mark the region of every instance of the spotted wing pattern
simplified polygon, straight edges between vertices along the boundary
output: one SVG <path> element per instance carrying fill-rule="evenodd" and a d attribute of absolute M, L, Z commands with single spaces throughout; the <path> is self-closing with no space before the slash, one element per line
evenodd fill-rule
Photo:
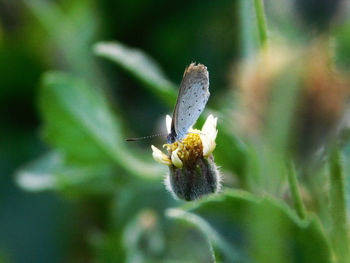
<path fill-rule="evenodd" d="M 208 100 L 210 95 L 209 90 L 209 74 L 205 65 L 192 63 L 186 69 L 184 73 L 179 92 L 175 108 L 173 115 L 172 124 L 172 132 L 175 132 L 176 136 L 176 140 L 182 139 L 187 133 L 190 127 L 195 124 L 195 123 L 204 109 Z"/>

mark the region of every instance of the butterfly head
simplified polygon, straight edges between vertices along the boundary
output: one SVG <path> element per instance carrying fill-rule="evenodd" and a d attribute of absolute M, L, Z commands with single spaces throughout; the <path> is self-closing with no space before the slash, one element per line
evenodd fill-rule
<path fill-rule="evenodd" d="M 174 143 L 175 142 L 177 137 L 175 132 L 172 132 L 168 134 L 167 139 L 167 143 L 170 144 Z"/>

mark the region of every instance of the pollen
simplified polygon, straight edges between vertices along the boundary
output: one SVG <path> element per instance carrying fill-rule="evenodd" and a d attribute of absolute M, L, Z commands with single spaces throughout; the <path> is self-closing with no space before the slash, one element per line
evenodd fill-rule
<path fill-rule="evenodd" d="M 185 164 L 188 163 L 194 163 L 198 158 L 203 157 L 203 147 L 201 139 L 199 135 L 201 131 L 199 130 L 191 130 L 185 138 L 179 142 L 178 141 L 171 144 L 165 144 L 164 147 L 166 147 L 171 157 L 172 152 L 176 150 L 177 148 L 181 148 L 178 152 L 178 156 Z"/>

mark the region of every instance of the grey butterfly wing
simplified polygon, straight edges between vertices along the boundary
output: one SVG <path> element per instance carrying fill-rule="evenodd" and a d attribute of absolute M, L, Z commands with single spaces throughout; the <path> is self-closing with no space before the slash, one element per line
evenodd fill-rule
<path fill-rule="evenodd" d="M 189 129 L 197 120 L 204 109 L 208 100 L 210 95 L 209 90 L 209 74 L 205 65 L 192 63 L 189 67 L 185 70 L 182 82 L 181 81 L 180 89 L 177 101 L 173 115 L 172 126 L 172 130 L 176 131 L 177 139 L 182 139 L 187 133 Z"/>

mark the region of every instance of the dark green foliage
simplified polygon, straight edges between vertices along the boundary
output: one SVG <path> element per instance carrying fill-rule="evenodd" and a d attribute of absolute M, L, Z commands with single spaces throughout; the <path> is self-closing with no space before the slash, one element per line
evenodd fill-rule
<path fill-rule="evenodd" d="M 14 1 L 0 1 L 0 99 L 1 105 L 0 174 L 0 261 L 7 263 L 47 262 L 102 263 L 116 262 L 145 263 L 206 262 L 253 263 L 345 263 L 349 257 L 347 215 L 349 208 L 349 146 L 345 133 L 339 152 L 317 151 L 318 163 L 312 163 L 308 157 L 320 145 L 314 145 L 315 134 L 325 139 L 318 125 L 310 134 L 310 123 L 306 117 L 300 124 L 304 130 L 290 143 L 289 138 L 295 131 L 293 123 L 303 102 L 298 100 L 309 46 L 321 42 L 327 58 L 326 71 L 348 77 L 350 61 L 349 8 L 340 1 L 239 0 L 166 2 L 157 0 L 114 1 L 110 0 L 71 1 L 67 0 L 51 1 L 40 0 Z M 127 143 L 124 139 L 164 132 L 165 115 L 173 111 L 183 70 L 192 62 L 204 63 L 209 69 L 211 99 L 195 127 L 199 128 L 209 114 L 218 117 L 216 148 L 213 154 L 216 164 L 204 161 L 189 171 L 172 171 L 170 182 L 180 200 L 175 200 L 163 183 L 168 169 L 152 160 L 151 143 L 161 149 L 166 137 L 138 143 Z M 264 128 L 250 127 L 260 136 L 250 137 L 240 130 L 239 115 L 241 83 L 237 82 L 241 70 L 265 59 L 268 51 L 276 61 L 281 58 L 276 46 L 281 44 L 295 62 L 280 67 L 278 63 L 273 72 L 262 62 L 262 79 L 245 79 L 258 87 L 253 94 L 259 94 L 263 87 L 273 87 L 272 102 L 264 113 Z M 223 191 L 214 194 L 218 188 L 218 171 L 222 175 Z M 188 175 L 197 177 L 196 184 L 203 192 L 198 193 Z M 289 169 L 292 157 L 297 154 L 299 158 L 294 158 L 296 169 Z M 319 108 L 308 103 L 311 112 L 317 114 Z M 322 70 L 315 81 L 324 81 Z M 298 12 L 297 16 L 292 15 L 292 3 Z M 262 95 L 254 106 L 267 98 Z M 326 96 L 326 102 L 332 102 L 333 96 Z M 181 175 L 181 181 L 173 181 L 176 175 Z M 274 82 L 265 81 L 270 73 Z M 309 144 L 313 146 L 311 151 L 305 151 Z M 210 175 L 204 181 L 202 174 Z"/>
<path fill-rule="evenodd" d="M 300 220 L 293 211 L 283 203 L 269 198 L 258 198 L 246 192 L 227 190 L 221 194 L 195 204 L 190 204 L 183 207 L 183 209 L 170 209 L 168 213 L 170 216 L 190 222 L 196 225 L 200 229 L 210 228 L 210 231 L 206 231 L 210 239 L 214 244 L 217 249 L 218 257 L 222 262 L 300 262 L 331 262 L 331 256 L 329 247 L 325 236 L 321 228 L 318 220 L 313 216 L 306 220 Z"/>

